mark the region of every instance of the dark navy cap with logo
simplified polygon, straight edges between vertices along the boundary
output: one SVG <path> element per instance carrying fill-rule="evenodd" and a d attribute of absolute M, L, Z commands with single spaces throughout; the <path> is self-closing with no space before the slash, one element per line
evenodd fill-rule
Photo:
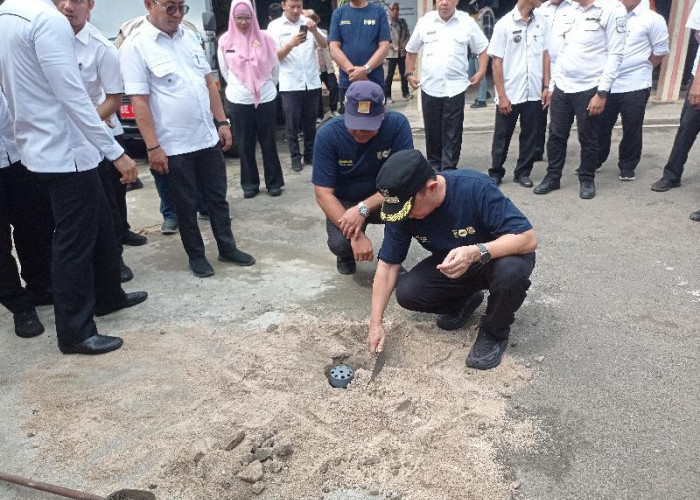
<path fill-rule="evenodd" d="M 396 152 L 388 158 L 378 173 L 376 180 L 377 188 L 384 198 L 380 214 L 382 220 L 386 222 L 398 222 L 403 220 L 409 215 L 414 203 L 414 197 L 423 187 L 428 180 L 435 177 L 436 173 L 433 168 L 425 158 L 420 151 L 414 149 Z"/>
<path fill-rule="evenodd" d="M 384 118 L 385 111 L 384 102 L 385 97 L 383 88 L 376 83 L 369 81 L 360 81 L 351 83 L 346 92 L 345 101 L 345 112 L 344 117 L 346 128 L 353 130 L 374 131 L 379 129 Z"/>

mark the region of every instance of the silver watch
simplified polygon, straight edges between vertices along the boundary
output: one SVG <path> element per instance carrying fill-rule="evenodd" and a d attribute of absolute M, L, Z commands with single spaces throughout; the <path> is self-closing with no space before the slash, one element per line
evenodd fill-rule
<path fill-rule="evenodd" d="M 365 201 L 360 201 L 357 206 L 360 214 L 361 215 L 366 218 L 370 216 L 370 211 L 369 209 L 364 202 Z"/>
<path fill-rule="evenodd" d="M 487 264 L 491 259 L 491 254 L 483 243 L 477 243 L 477 246 L 480 252 L 480 263 L 483 264 Z"/>

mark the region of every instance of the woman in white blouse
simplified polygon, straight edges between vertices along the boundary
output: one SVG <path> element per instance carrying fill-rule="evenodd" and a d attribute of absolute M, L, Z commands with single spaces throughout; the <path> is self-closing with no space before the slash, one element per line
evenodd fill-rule
<path fill-rule="evenodd" d="M 231 6 L 228 31 L 220 37 L 218 55 L 221 72 L 227 83 L 226 96 L 232 123 L 233 133 L 237 143 L 241 168 L 241 182 L 245 199 L 258 195 L 260 182 L 255 154 L 256 140 L 260 143 L 262 155 L 266 188 L 271 196 L 280 196 L 284 180 L 276 145 L 276 82 L 279 65 L 274 41 L 261 31 L 252 6 L 248 0 L 234 0 Z"/>

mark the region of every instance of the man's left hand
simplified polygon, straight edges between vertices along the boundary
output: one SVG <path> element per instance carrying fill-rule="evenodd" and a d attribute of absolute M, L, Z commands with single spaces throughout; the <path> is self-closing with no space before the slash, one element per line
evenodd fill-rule
<path fill-rule="evenodd" d="M 361 228 L 365 221 L 365 218 L 361 215 L 357 206 L 353 206 L 346 210 L 343 215 L 338 221 L 338 225 L 346 239 L 350 239 L 356 237 L 361 230 Z"/>
<path fill-rule="evenodd" d="M 229 126 L 223 125 L 218 128 L 218 133 L 222 147 L 223 151 L 227 151 L 231 148 L 233 144 L 233 140 L 231 131 Z"/>
<path fill-rule="evenodd" d="M 436 268 L 449 278 L 454 279 L 459 277 L 464 274 L 471 265 L 480 259 L 481 253 L 476 245 L 457 247 L 450 251 L 441 264 Z"/>
<path fill-rule="evenodd" d="M 368 79 L 368 75 L 366 69 L 361 66 L 354 66 L 348 71 L 348 75 L 350 82 L 360 81 Z"/>
<path fill-rule="evenodd" d="M 603 111 L 606 103 L 606 98 L 601 97 L 596 93 L 592 98 L 587 108 L 588 112 L 590 116 L 600 115 Z"/>
<path fill-rule="evenodd" d="M 317 24 L 313 21 L 309 19 L 307 19 L 307 23 L 306 24 L 308 28 L 308 30 L 312 32 L 313 33 L 317 33 Z"/>

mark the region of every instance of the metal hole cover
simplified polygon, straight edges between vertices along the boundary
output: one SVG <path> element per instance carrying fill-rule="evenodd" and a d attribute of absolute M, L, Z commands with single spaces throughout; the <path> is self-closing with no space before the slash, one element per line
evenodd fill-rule
<path fill-rule="evenodd" d="M 337 388 L 346 388 L 349 383 L 351 382 L 354 375 L 354 371 L 349 366 L 345 365 L 334 366 L 330 371 L 329 376 L 329 381 L 332 387 Z"/>

